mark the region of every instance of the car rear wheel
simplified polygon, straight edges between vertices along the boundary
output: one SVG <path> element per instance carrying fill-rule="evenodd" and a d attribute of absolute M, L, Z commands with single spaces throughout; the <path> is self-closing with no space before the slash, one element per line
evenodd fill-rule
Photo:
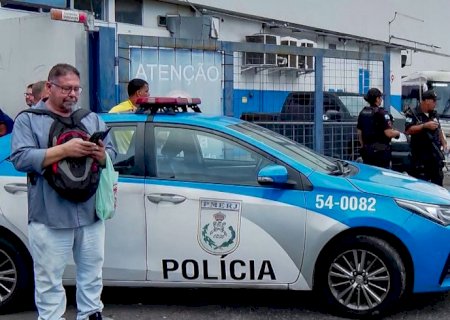
<path fill-rule="evenodd" d="M 25 298 L 30 297 L 31 289 L 33 281 L 31 274 L 31 266 L 26 259 L 26 255 L 20 252 L 7 240 L 0 238 L 0 313 L 6 313 L 11 311 L 20 304 L 24 304 Z"/>
<path fill-rule="evenodd" d="M 397 251 L 385 241 L 375 237 L 361 235 L 345 239 L 337 243 L 323 255 L 318 264 L 318 271 L 316 275 L 316 282 L 321 293 L 333 308 L 339 313 L 355 317 L 372 316 L 384 313 L 400 300 L 405 291 L 406 283 L 406 275 L 404 265 Z"/>

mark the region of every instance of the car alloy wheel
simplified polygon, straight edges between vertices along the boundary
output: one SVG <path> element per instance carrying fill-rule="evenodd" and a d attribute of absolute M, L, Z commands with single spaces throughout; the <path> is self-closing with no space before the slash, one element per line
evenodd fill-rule
<path fill-rule="evenodd" d="M 0 303 L 7 300 L 14 293 L 17 283 L 18 273 L 15 265 L 13 259 L 9 256 L 7 252 L 1 249 L 0 250 Z"/>
<path fill-rule="evenodd" d="M 18 242 L 3 238 L 0 238 L 0 315 L 14 311 L 18 308 L 28 304 L 32 299 L 33 280 L 32 261 L 30 256 L 24 247 L 20 246 Z"/>
<path fill-rule="evenodd" d="M 368 235 L 349 235 L 331 242 L 322 253 L 316 264 L 315 288 L 328 303 L 338 314 L 353 317 L 378 316 L 387 312 L 400 301 L 406 291 L 406 271 L 402 258 L 394 247 L 384 239 Z"/>
<path fill-rule="evenodd" d="M 372 309 L 384 301 L 390 288 L 391 284 L 389 271 L 382 259 L 369 251 L 365 250 L 358 250 L 354 249 L 345 252 L 338 256 L 333 262 L 330 267 L 328 275 L 328 285 L 333 296 L 342 304 L 346 307 L 353 310 L 367 310 Z"/>

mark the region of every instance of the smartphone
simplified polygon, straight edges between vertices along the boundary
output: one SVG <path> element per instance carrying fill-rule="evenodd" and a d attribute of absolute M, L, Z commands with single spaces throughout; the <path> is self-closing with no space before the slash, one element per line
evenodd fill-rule
<path fill-rule="evenodd" d="M 89 139 L 90 142 L 93 142 L 97 144 L 99 140 L 101 140 L 103 141 L 109 132 L 111 128 L 111 127 L 103 131 L 97 131 L 93 133 Z"/>

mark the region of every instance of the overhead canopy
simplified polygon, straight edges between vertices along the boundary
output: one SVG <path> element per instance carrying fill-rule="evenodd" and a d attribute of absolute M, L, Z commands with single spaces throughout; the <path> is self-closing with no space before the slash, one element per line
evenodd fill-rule
<path fill-rule="evenodd" d="M 402 78 L 402 84 L 423 84 L 427 82 L 428 80 L 445 82 L 449 82 L 450 80 L 450 71 L 423 71 L 419 72 L 415 72 L 409 75 Z"/>

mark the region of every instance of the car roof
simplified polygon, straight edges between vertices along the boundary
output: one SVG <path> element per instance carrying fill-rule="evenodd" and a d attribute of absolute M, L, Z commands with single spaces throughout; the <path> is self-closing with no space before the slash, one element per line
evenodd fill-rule
<path fill-rule="evenodd" d="M 164 113 L 148 114 L 126 113 L 105 113 L 99 114 L 102 119 L 107 123 L 140 122 L 173 123 L 182 124 L 194 125 L 209 128 L 224 128 L 244 121 L 237 118 L 193 112 L 177 112 L 173 114 Z"/>
<path fill-rule="evenodd" d="M 334 94 L 338 96 L 354 96 L 363 97 L 363 95 L 358 93 L 346 92 L 325 92 L 329 94 Z"/>

